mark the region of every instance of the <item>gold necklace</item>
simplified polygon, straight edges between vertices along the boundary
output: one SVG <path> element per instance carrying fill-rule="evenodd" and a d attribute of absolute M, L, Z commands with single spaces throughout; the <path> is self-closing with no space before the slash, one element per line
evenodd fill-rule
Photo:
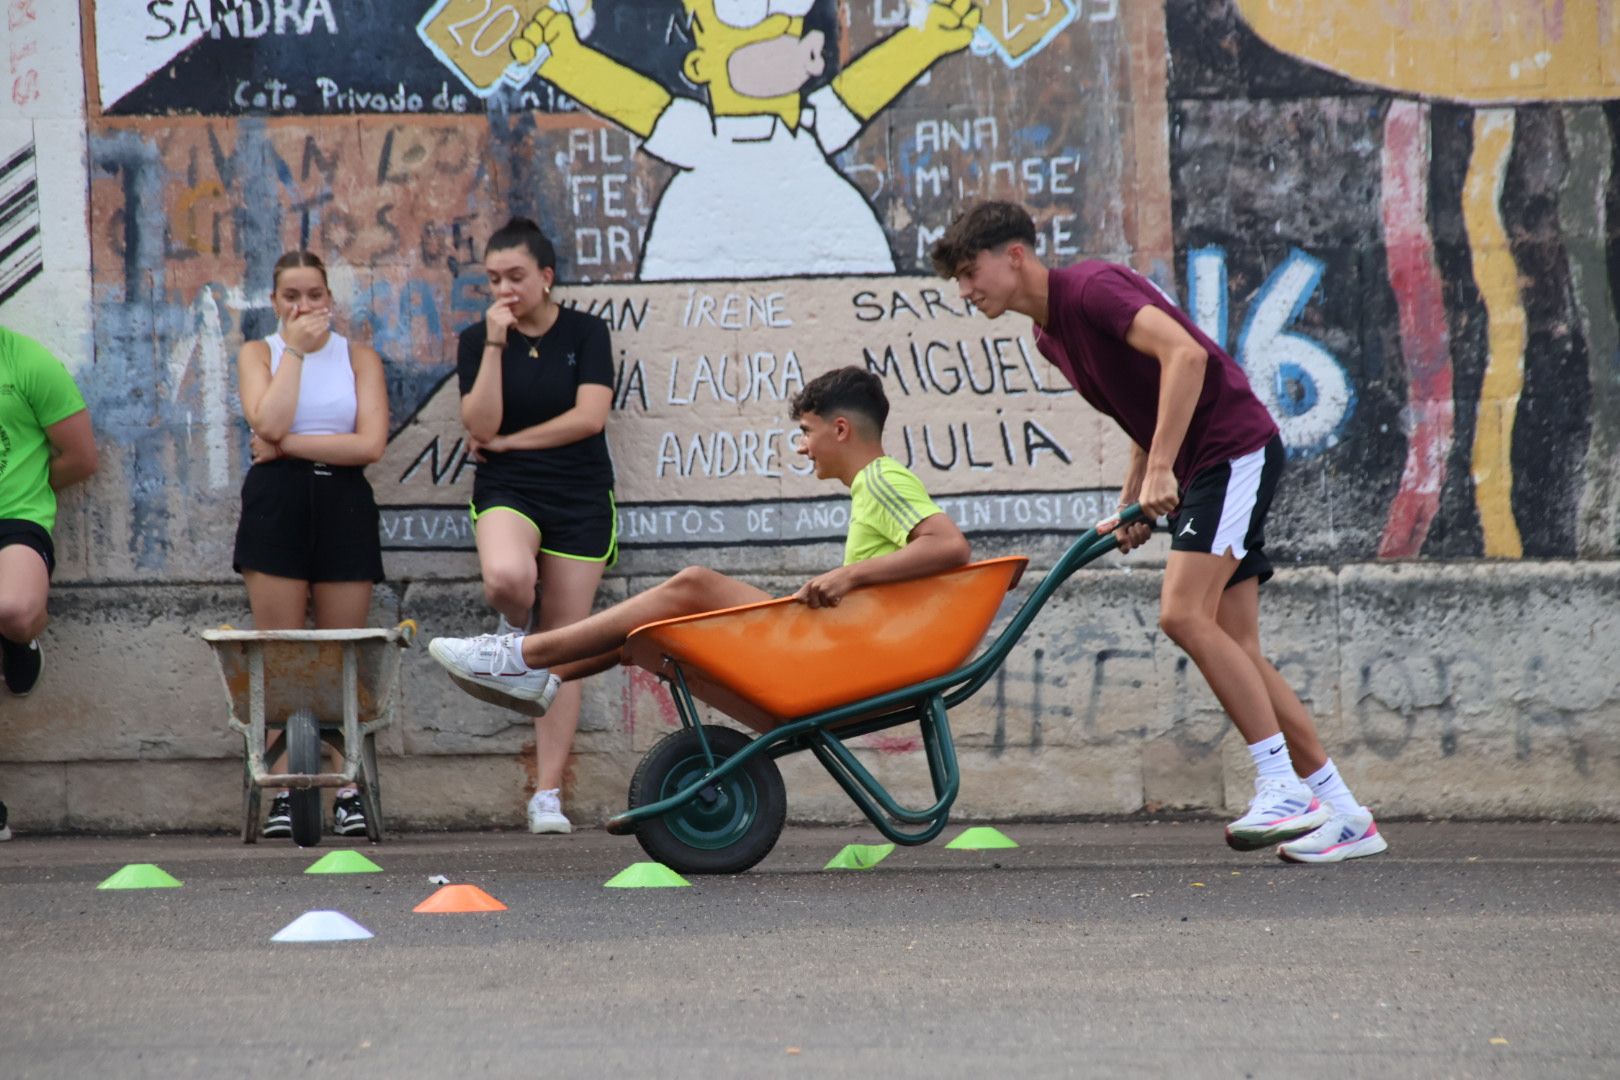
<path fill-rule="evenodd" d="M 539 359 L 538 342 L 544 335 L 542 334 L 540 338 L 530 338 L 525 334 L 517 329 L 515 325 L 510 329 L 528 346 L 528 357 Z"/>

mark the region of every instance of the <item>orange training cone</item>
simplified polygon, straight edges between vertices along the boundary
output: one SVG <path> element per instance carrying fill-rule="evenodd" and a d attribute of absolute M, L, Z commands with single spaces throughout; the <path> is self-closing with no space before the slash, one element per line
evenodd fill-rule
<path fill-rule="evenodd" d="M 475 913 L 508 910 L 506 905 L 476 886 L 468 884 L 444 885 L 412 910 L 417 913 Z"/>

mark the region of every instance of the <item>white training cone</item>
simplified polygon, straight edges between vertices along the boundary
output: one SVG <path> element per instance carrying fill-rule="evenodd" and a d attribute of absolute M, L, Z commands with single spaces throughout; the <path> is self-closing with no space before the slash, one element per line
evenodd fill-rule
<path fill-rule="evenodd" d="M 271 937 L 273 942 L 314 942 L 368 939 L 374 937 L 372 933 L 342 913 L 330 910 L 315 910 L 304 914 Z"/>

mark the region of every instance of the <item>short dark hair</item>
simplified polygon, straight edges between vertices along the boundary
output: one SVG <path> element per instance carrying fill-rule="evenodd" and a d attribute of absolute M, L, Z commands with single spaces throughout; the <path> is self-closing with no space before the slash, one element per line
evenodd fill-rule
<path fill-rule="evenodd" d="M 881 435 L 889 410 L 889 403 L 881 380 L 876 374 L 856 366 L 845 366 L 825 373 L 811 380 L 791 401 L 791 418 L 797 421 L 807 412 L 829 420 L 839 415 L 854 416 L 864 419 L 872 426 L 874 435 Z"/>
<path fill-rule="evenodd" d="M 1030 214 L 1019 204 L 1003 201 L 986 201 L 978 203 L 956 217 L 930 251 L 930 258 L 936 273 L 945 278 L 953 278 L 964 263 L 974 260 L 980 252 L 992 250 L 1010 242 L 1023 242 L 1033 254 L 1037 245 L 1036 229 Z"/>
<path fill-rule="evenodd" d="M 537 223 L 528 218 L 515 216 L 493 234 L 487 242 L 485 252 L 486 259 L 491 252 L 521 247 L 526 249 L 541 269 L 555 269 L 556 257 L 554 248 Z"/>

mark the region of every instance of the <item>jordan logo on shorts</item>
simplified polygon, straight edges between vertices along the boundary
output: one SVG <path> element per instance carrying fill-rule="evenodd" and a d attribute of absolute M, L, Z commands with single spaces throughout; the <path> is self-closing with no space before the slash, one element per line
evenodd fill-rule
<path fill-rule="evenodd" d="M 1190 517 L 1178 534 L 1178 537 L 1191 535 L 1196 536 L 1196 532 L 1192 529 L 1193 521 Z"/>

